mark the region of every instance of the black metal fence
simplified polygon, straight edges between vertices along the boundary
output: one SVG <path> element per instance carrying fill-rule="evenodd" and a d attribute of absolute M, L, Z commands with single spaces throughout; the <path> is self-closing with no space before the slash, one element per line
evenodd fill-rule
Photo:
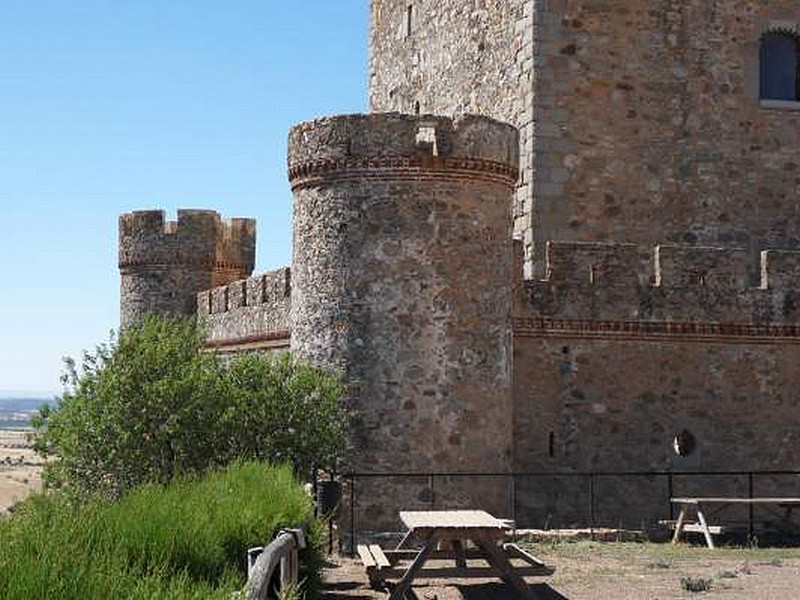
<path fill-rule="evenodd" d="M 391 530 L 391 523 L 396 523 L 397 510 L 428 510 L 466 508 L 485 509 L 499 517 L 512 519 L 520 529 L 588 528 L 593 531 L 601 527 L 646 530 L 664 519 L 675 519 L 676 509 L 669 499 L 682 496 L 764 497 L 800 497 L 800 471 L 786 470 L 758 471 L 638 471 L 471 473 L 349 473 L 342 477 L 345 487 L 345 512 L 340 515 L 354 541 L 359 531 Z M 769 515 L 759 513 L 770 509 L 750 504 L 732 508 L 725 518 L 747 523 L 750 533 L 757 519 L 766 519 Z"/>

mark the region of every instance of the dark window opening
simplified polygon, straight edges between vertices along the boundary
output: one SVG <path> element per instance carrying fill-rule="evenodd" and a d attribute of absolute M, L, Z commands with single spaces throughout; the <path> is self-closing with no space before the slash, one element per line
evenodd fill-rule
<path fill-rule="evenodd" d="M 412 35 L 413 19 L 413 15 L 414 9 L 413 5 L 408 5 L 406 13 L 406 37 L 410 37 Z"/>
<path fill-rule="evenodd" d="M 548 452 L 550 458 L 554 457 L 555 451 L 555 436 L 554 432 L 551 431 L 549 434 L 548 445 Z"/>
<path fill-rule="evenodd" d="M 760 99 L 794 101 L 800 100 L 800 77 L 798 71 L 799 65 L 800 46 L 797 36 L 782 32 L 773 32 L 765 34 L 761 39 L 760 52 Z"/>
<path fill-rule="evenodd" d="M 418 101 L 417 100 L 414 104 L 414 113 L 417 115 L 419 115 L 421 110 L 420 102 Z"/>

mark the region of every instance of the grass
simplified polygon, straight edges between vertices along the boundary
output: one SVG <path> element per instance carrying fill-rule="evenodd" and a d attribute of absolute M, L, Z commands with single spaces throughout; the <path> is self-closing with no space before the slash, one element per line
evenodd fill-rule
<path fill-rule="evenodd" d="M 63 496 L 52 494 L 35 496 L 22 505 L 11 520 L 0 522 L 0 587 L 6 600 L 36 598 L 73 600 L 97 598 L 190 599 L 230 598 L 232 593 L 244 585 L 246 574 L 245 556 L 247 547 L 266 544 L 280 528 L 312 520 L 311 502 L 288 469 L 247 462 L 201 478 L 183 478 L 165 487 L 154 485 L 141 486 L 115 503 L 94 502 L 77 508 Z"/>
<path fill-rule="evenodd" d="M 800 559 L 800 549 L 787 547 L 762 548 L 747 546 L 723 546 L 712 550 L 700 545 L 638 542 L 616 542 L 610 543 L 587 541 L 557 541 L 553 542 L 525 544 L 534 554 L 564 556 L 572 558 L 583 558 L 604 557 L 625 559 L 625 557 L 645 562 L 650 568 L 665 568 L 678 561 L 687 560 L 696 561 L 699 557 L 711 560 L 732 558 L 773 563 L 788 559 Z"/>

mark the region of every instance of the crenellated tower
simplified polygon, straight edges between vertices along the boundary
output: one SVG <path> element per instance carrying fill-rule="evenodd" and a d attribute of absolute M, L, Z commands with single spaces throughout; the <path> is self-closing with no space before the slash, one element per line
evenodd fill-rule
<path fill-rule="evenodd" d="M 217 212 L 206 210 L 178 210 L 178 221 L 166 221 L 164 210 L 149 211 L 137 211 L 121 215 L 119 219 L 119 265 L 121 276 L 121 324 L 123 328 L 136 322 L 145 314 L 152 313 L 167 315 L 195 315 L 197 307 L 196 299 L 198 292 L 248 277 L 253 270 L 255 255 L 255 220 L 239 218 L 223 220 Z"/>
<path fill-rule="evenodd" d="M 517 176 L 518 139 L 515 128 L 485 117 L 467 116 L 457 119 L 394 113 L 333 117 L 300 124 L 291 130 L 289 141 L 289 175 L 294 194 L 294 233 L 291 316 L 293 353 L 314 363 L 342 369 L 350 386 L 350 400 L 358 413 L 356 469 L 374 471 L 453 471 L 507 471 L 511 464 L 511 280 L 513 268 L 510 203 Z M 478 487 L 452 491 L 447 504 L 472 506 L 475 494 L 495 495 L 497 491 Z M 383 502 L 373 508 L 385 518 L 394 518 L 397 506 Z M 412 502 L 415 486 L 405 486 L 393 500 Z"/>

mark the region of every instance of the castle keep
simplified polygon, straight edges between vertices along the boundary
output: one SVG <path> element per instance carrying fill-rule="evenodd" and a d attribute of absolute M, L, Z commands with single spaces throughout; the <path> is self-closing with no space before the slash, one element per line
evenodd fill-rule
<path fill-rule="evenodd" d="M 344 371 L 357 412 L 355 469 L 362 472 L 449 473 L 800 470 L 800 106 L 797 75 L 800 10 L 795 2 L 690 0 L 604 1 L 372 0 L 370 114 L 327 118 L 296 126 L 289 136 L 289 177 L 294 194 L 293 265 L 252 277 L 254 226 L 250 220 L 223 221 L 213 213 L 184 211 L 173 226 L 158 212 L 131 213 L 120 218 L 123 326 L 145 313 L 198 314 L 209 330 L 209 344 L 221 352 L 290 348 L 298 356 Z M 384 480 L 366 493 L 380 500 L 363 507 L 372 523 L 389 520 L 398 506 L 455 506 L 480 505 L 505 515 L 508 498 L 502 486 L 446 481 L 434 492 L 424 477 Z M 517 480 L 517 516 L 530 525 L 586 523 L 585 481 L 560 477 Z M 634 525 L 665 516 L 664 491 L 639 479 L 617 478 L 597 491 L 605 498 L 596 518 Z M 735 478 L 706 478 L 698 489 L 704 494 L 744 492 Z M 795 493 L 790 477 L 760 477 L 758 494 Z M 794 72 L 784 67 L 794 47 Z"/>

